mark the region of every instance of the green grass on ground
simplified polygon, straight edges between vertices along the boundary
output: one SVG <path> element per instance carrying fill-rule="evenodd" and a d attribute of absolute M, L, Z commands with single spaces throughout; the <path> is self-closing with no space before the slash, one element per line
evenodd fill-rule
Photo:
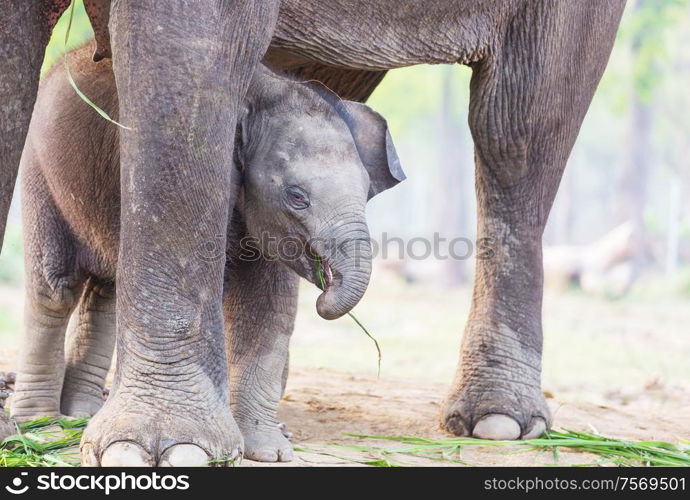
<path fill-rule="evenodd" d="M 0 444 L 0 466 L 10 467 L 79 466 L 78 446 L 88 419 L 51 418 L 47 417 L 19 425 L 17 434 L 5 438 Z"/>
<path fill-rule="evenodd" d="M 337 456 L 337 449 L 354 451 L 361 455 L 360 459 L 348 459 L 368 466 L 404 466 L 406 456 L 465 465 L 474 465 L 462 459 L 462 449 L 472 446 L 490 446 L 495 447 L 516 446 L 525 450 L 543 450 L 552 453 L 557 464 L 559 450 L 565 449 L 598 455 L 599 459 L 591 463 L 582 463 L 583 466 L 609 465 L 626 466 L 690 466 L 690 442 L 682 442 L 676 445 L 659 441 L 632 441 L 615 439 L 595 434 L 563 430 L 547 432 L 542 438 L 523 441 L 493 441 L 469 438 L 430 439 L 419 437 L 365 435 L 347 434 L 352 437 L 370 440 L 378 440 L 396 444 L 390 446 L 332 445 L 335 451 L 332 455 Z M 18 434 L 7 437 L 0 444 L 0 466 L 19 467 L 79 466 L 78 444 L 88 419 L 43 418 L 18 426 Z M 297 444 L 296 450 L 314 453 L 326 453 L 312 451 Z"/>
<path fill-rule="evenodd" d="M 473 465 L 461 459 L 462 448 L 472 446 L 483 446 L 500 447 L 511 446 L 521 448 L 525 451 L 534 450 L 550 451 L 554 456 L 554 461 L 557 465 L 559 450 L 565 449 L 598 455 L 599 459 L 593 463 L 583 463 L 582 466 L 610 465 L 623 466 L 690 466 L 690 443 L 686 442 L 675 445 L 660 441 L 632 441 L 610 438 L 596 434 L 565 430 L 557 431 L 553 430 L 547 432 L 540 438 L 521 441 L 495 441 L 471 438 L 428 439 L 421 437 L 362 435 L 349 435 L 359 438 L 398 442 L 396 447 L 342 446 L 342 448 L 365 452 L 376 457 L 371 464 L 382 466 L 396 466 L 400 456 L 409 456 L 429 459 L 442 462 L 451 462 L 464 465 Z"/>

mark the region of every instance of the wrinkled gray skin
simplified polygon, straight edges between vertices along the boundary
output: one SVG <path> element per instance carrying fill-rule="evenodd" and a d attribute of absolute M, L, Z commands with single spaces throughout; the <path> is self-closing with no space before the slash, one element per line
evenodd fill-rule
<path fill-rule="evenodd" d="M 250 0 L 235 3 L 179 1 L 162 3 L 111 1 L 109 36 L 98 35 L 111 46 L 124 123 L 136 127 L 137 133 L 124 133 L 121 142 L 123 180 L 123 233 L 128 237 L 120 252 L 118 314 L 119 373 L 124 377 L 142 376 L 149 383 L 120 394 L 119 389 L 89 425 L 81 448 L 85 463 L 103 463 L 115 455 L 125 463 L 157 463 L 163 453 L 174 454 L 187 464 L 195 461 L 173 444 L 192 442 L 214 457 L 225 452 L 234 441 L 216 432 L 229 418 L 218 401 L 226 381 L 207 368 L 224 364 L 202 347 L 190 358 L 183 346 L 204 346 L 205 339 L 220 339 L 222 313 L 209 305 L 218 303 L 222 268 L 190 260 L 194 243 L 223 233 L 231 197 L 215 202 L 207 194 L 220 182 L 231 182 L 220 173 L 232 153 L 229 140 L 218 141 L 215 124 L 236 121 L 238 104 L 256 64 L 270 43 L 266 61 L 305 77 L 316 75 L 343 96 L 364 100 L 388 69 L 422 63 L 462 63 L 472 67 L 470 125 L 475 144 L 477 169 L 478 235 L 494 241 L 493 254 L 478 260 L 471 313 L 464 337 L 460 365 L 441 419 L 451 433 L 499 439 L 534 436 L 551 421 L 541 390 L 541 315 L 542 283 L 541 236 L 567 159 L 611 51 L 625 0 L 318 0 Z M 39 9 L 26 9 L 9 30 L 4 22 L 18 10 L 7 8 L 0 17 L 0 126 L 10 128 L 0 156 L 4 204 L 6 208 L 37 81 L 37 63 L 47 40 Z M 183 415 L 195 403 L 209 408 L 199 422 L 173 418 L 161 425 L 153 425 L 161 414 Z M 188 401 L 176 381 L 190 375 L 199 382 L 198 400 Z M 206 144 L 223 144 L 223 149 L 210 151 Z M 175 182 L 155 182 L 164 175 Z"/>
<path fill-rule="evenodd" d="M 244 438 L 244 453 L 248 458 L 264 461 L 289 461 L 293 455 L 290 444 L 277 427 L 276 413 L 287 369 L 288 343 L 293 329 L 297 298 L 297 276 L 284 265 L 314 283 L 318 272 L 313 255 L 319 255 L 327 268 L 326 289 L 316 304 L 320 315 L 335 319 L 354 307 L 366 290 L 371 269 L 371 252 L 364 205 L 370 197 L 402 180 L 391 176 L 388 161 L 398 162 L 382 117 L 361 103 L 342 101 L 318 85 L 293 82 L 262 68 L 256 71 L 244 103 L 236 138 L 235 187 L 240 197 L 230 221 L 225 247 L 216 243 L 198 248 L 198 256 L 211 260 L 226 259 L 224 307 L 232 412 Z M 118 133 L 76 95 L 58 65 L 41 85 L 22 160 L 22 195 L 26 253 L 26 328 L 11 415 L 21 422 L 48 415 L 91 416 L 103 405 L 102 393 L 115 342 L 115 281 L 120 222 Z M 70 54 L 69 61 L 79 87 L 110 114 L 117 115 L 117 95 L 110 60 L 93 64 L 91 46 Z M 308 243 L 309 255 L 275 245 L 288 239 Z M 65 331 L 72 311 L 77 314 L 65 344 Z M 194 386 L 180 379 L 182 389 L 194 391 Z"/>

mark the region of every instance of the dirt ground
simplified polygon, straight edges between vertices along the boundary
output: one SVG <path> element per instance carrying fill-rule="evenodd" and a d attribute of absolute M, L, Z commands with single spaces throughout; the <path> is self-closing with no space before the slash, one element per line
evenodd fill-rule
<path fill-rule="evenodd" d="M 471 291 L 465 290 L 446 291 L 434 286 L 401 284 L 397 279 L 381 275 L 372 285 L 364 301 L 355 310 L 356 315 L 378 339 L 383 355 L 380 379 L 376 375 L 376 353 L 370 341 L 347 317 L 330 323 L 317 317 L 313 307 L 317 292 L 305 285 L 301 293 L 299 314 L 291 348 L 291 373 L 279 416 L 289 426 L 297 452 L 293 466 L 329 465 L 338 466 L 358 465 L 382 457 L 376 449 L 400 447 L 399 443 L 351 437 L 345 433 L 438 438 L 449 437 L 438 426 L 442 400 L 457 363 L 457 355 Z M 554 428 L 593 432 L 620 439 L 677 441 L 690 439 L 690 309 L 686 296 L 653 295 L 650 288 L 641 288 L 644 293 L 614 302 L 575 293 L 546 293 L 544 308 L 544 367 L 543 386 L 554 415 Z M 592 464 L 600 457 L 561 449 L 556 463 L 553 453 L 513 447 L 465 446 L 459 458 L 469 465 L 518 466 Z M 15 370 L 21 329 L 22 290 L 0 287 L 0 371 Z M 395 463 L 419 465 L 453 465 L 409 456 L 391 455 Z M 243 466 L 264 465 L 244 460 Z M 352 446 L 366 446 L 368 450 L 352 450 Z"/>
<path fill-rule="evenodd" d="M 380 378 L 340 373 L 322 369 L 293 369 L 279 416 L 294 434 L 293 443 L 299 448 L 319 452 L 298 451 L 294 465 L 304 466 L 321 465 L 353 465 L 380 457 L 376 452 L 356 452 L 337 445 L 362 445 L 383 448 L 397 448 L 400 444 L 349 437 L 345 433 L 356 434 L 442 438 L 450 437 L 438 425 L 442 398 L 446 388 L 443 384 L 423 383 L 397 378 Z M 682 437 L 688 438 L 690 414 L 690 402 L 685 405 L 679 404 L 674 410 L 661 414 L 643 405 L 600 405 L 581 403 L 573 404 L 550 397 L 549 401 L 557 427 L 588 432 L 595 430 L 607 436 L 639 440 L 662 440 L 676 443 Z M 516 447 L 501 447 L 472 446 L 464 448 L 460 458 L 471 465 L 500 466 L 570 465 L 594 463 L 598 457 L 584 453 L 561 450 L 557 462 L 551 453 L 529 451 Z M 439 462 L 406 456 L 396 456 L 399 463 L 421 465 L 444 465 Z M 260 465 L 245 460 L 245 465 Z"/>
<path fill-rule="evenodd" d="M 380 451 L 402 447 L 401 443 L 354 437 L 347 434 L 390 436 L 409 436 L 444 439 L 452 438 L 438 424 L 444 385 L 391 377 L 381 378 L 343 373 L 324 369 L 298 369 L 292 370 L 286 393 L 279 410 L 279 418 L 293 434 L 291 440 L 296 450 L 295 459 L 292 463 L 266 464 L 244 460 L 240 466 L 360 466 L 384 456 Z M 642 405 L 600 405 L 559 401 L 547 394 L 556 427 L 587 432 L 597 431 L 605 436 L 637 440 L 661 440 L 674 443 L 688 435 L 688 419 L 690 415 L 690 404 L 677 406 L 674 410 L 661 414 Z M 546 451 L 535 451 L 517 446 L 466 446 L 456 458 L 471 466 L 511 466 L 580 465 L 597 463 L 599 456 L 561 448 L 557 457 Z M 393 453 L 385 456 L 398 465 L 431 466 L 463 466 L 457 463 L 443 462 Z M 13 353 L 4 349 L 0 354 L 4 360 Z M 354 450 L 352 446 L 369 448 L 365 450 Z M 1 363 L 0 369 L 5 369 L 5 363 Z"/>

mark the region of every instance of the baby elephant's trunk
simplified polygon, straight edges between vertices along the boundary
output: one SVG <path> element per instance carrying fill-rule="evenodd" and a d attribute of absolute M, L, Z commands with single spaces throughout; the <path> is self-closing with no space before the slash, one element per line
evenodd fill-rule
<path fill-rule="evenodd" d="M 317 252 L 322 256 L 325 279 L 325 290 L 317 300 L 317 310 L 320 316 L 326 319 L 337 319 L 355 307 L 365 293 L 370 279 L 372 252 L 368 229 L 363 214 L 361 217 L 342 219 L 335 224 L 326 238 L 324 251 Z"/>

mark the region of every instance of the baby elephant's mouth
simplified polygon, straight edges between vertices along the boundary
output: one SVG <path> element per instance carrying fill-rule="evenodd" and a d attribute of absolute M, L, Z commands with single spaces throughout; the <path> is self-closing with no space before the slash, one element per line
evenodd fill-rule
<path fill-rule="evenodd" d="M 370 268 L 369 261 L 359 264 L 356 258 L 348 258 L 345 251 L 338 254 L 331 252 L 328 246 L 317 243 L 307 243 L 307 251 L 304 256 L 307 272 L 304 276 L 322 290 L 316 304 L 318 314 L 325 319 L 329 320 L 338 318 L 350 311 L 358 302 L 366 289 L 369 279 Z"/>
<path fill-rule="evenodd" d="M 307 244 L 307 254 L 308 258 L 311 262 L 314 275 L 314 283 L 323 290 L 325 290 L 332 286 L 334 282 L 334 273 L 329 261 L 327 258 L 321 256 L 311 245 Z"/>
<path fill-rule="evenodd" d="M 328 260 L 326 259 L 320 259 L 320 266 L 317 265 L 317 273 L 319 273 L 319 269 L 323 278 L 324 284 L 324 289 L 328 288 L 333 284 L 334 278 L 333 271 Z"/>

